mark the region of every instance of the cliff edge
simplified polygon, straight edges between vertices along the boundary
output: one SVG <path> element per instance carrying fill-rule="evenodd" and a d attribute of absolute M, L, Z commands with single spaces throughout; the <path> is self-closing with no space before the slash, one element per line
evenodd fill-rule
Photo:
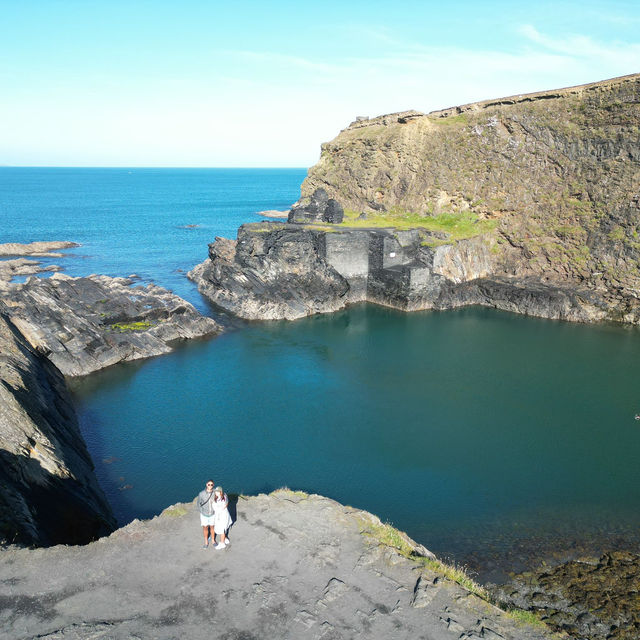
<path fill-rule="evenodd" d="M 235 521 L 230 533 L 231 544 L 227 549 L 202 548 L 202 532 L 194 504 L 176 505 L 150 521 L 136 521 L 108 537 L 83 547 L 58 547 L 47 550 L 16 549 L 0 551 L 0 631 L 3 637 L 19 640 L 28 638 L 89 640 L 129 638 L 250 639 L 264 638 L 337 640 L 342 638 L 459 640 L 466 639 L 542 640 L 553 637 L 544 625 L 509 615 L 446 576 L 439 564 L 428 557 L 429 552 L 373 516 L 319 496 L 283 490 L 230 502 Z"/>

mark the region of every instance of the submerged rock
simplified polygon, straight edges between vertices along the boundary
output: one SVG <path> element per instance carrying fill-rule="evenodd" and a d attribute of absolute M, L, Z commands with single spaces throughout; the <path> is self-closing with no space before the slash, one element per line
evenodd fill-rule
<path fill-rule="evenodd" d="M 544 626 L 520 622 L 445 576 L 436 564 L 430 564 L 423 548 L 371 515 L 319 496 L 281 490 L 269 495 L 231 499 L 230 509 L 235 521 L 230 532 L 231 545 L 223 550 L 203 549 L 199 516 L 193 504 L 175 505 L 150 522 L 135 521 L 107 538 L 82 548 L 57 548 L 53 554 L 37 550 L 11 550 L 0 553 L 0 600 L 4 606 L 2 625 L 7 637 L 72 638 L 187 638 L 191 640 L 218 638 L 336 639 L 340 638 L 461 640 L 476 638 L 514 640 L 544 640 L 552 636 Z"/>
<path fill-rule="evenodd" d="M 116 524 L 110 508 L 93 474 L 93 465 L 79 430 L 75 413 L 62 374 L 47 358 L 35 351 L 11 323 L 7 308 L 0 302 L 0 544 L 49 545 L 62 543 L 71 544 L 86 543 L 112 531 Z"/>
<path fill-rule="evenodd" d="M 149 357 L 171 351 L 170 343 L 175 340 L 209 335 L 221 332 L 221 328 L 213 319 L 202 316 L 193 306 L 167 290 L 152 284 L 133 286 L 130 279 L 93 276 L 78 278 L 57 274 L 47 279 L 31 278 L 24 284 L 11 285 L 4 297 L 12 321 L 35 349 L 44 354 L 67 376 L 84 375 L 119 362 Z"/>

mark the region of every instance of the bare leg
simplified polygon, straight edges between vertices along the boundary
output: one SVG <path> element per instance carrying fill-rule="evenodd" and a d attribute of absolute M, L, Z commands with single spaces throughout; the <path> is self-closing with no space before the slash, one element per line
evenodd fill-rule
<path fill-rule="evenodd" d="M 209 531 L 210 527 L 208 526 L 203 526 L 202 529 L 203 529 L 204 543 L 205 546 L 208 546 Z"/>

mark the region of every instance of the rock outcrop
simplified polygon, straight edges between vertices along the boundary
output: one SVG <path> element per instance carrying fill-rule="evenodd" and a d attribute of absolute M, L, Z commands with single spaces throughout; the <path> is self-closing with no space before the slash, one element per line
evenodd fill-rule
<path fill-rule="evenodd" d="M 210 264 L 200 265 L 191 274 L 204 294 L 223 307 L 248 318 L 298 317 L 320 311 L 330 311 L 352 301 L 367 300 L 404 309 L 443 309 L 474 303 L 545 317 L 581 321 L 610 320 L 640 324 L 640 74 L 583 86 L 472 104 L 427 114 L 412 111 L 369 119 L 360 118 L 323 147 L 321 157 L 302 185 L 302 198 L 289 215 L 289 225 L 241 227 L 236 244 L 220 239 L 210 248 Z M 332 199 L 344 207 L 344 222 L 329 225 L 323 207 Z"/>
<path fill-rule="evenodd" d="M 506 607 L 516 607 L 538 612 L 550 626 L 575 638 L 588 638 L 592 640 L 636 640 L 640 635 L 640 600 L 637 595 L 640 588 L 640 556 L 634 553 L 622 552 L 611 552 L 600 557 L 575 560 L 536 572 L 517 575 L 508 585 L 491 589 L 494 597 Z"/>
<path fill-rule="evenodd" d="M 59 273 L 46 279 L 30 278 L 25 284 L 13 284 L 3 295 L 12 321 L 35 349 L 44 354 L 67 376 L 84 375 L 119 362 L 154 356 L 171 351 L 170 343 L 176 340 L 220 333 L 221 328 L 214 320 L 203 316 L 190 304 L 165 289 L 152 284 L 133 286 L 134 280 L 95 275 L 76 279 Z"/>
<path fill-rule="evenodd" d="M 62 374 L 53 364 L 31 347 L 11 322 L 7 308 L 0 302 L 0 544 L 48 545 L 60 543 L 83 544 L 113 530 L 116 524 L 110 508 L 94 477 L 92 463 L 79 430 L 74 410 Z"/>
<path fill-rule="evenodd" d="M 552 636 L 544 625 L 520 622 L 445 576 L 439 564 L 424 557 L 426 550 L 368 513 L 342 506 L 326 498 L 284 490 L 230 502 L 235 521 L 230 533 L 231 545 L 224 550 L 202 549 L 202 534 L 197 512 L 192 504 L 177 505 L 150 521 L 134 522 L 108 537 L 82 548 L 59 547 L 52 550 L 7 550 L 0 552 L 0 622 L 5 637 L 15 640 L 37 637 L 42 639 L 173 638 L 205 639 L 218 638 L 338 639 L 342 638 L 459 640 L 466 639 L 543 640 Z"/>
<path fill-rule="evenodd" d="M 11 282 L 14 277 L 39 274 L 40 273 L 61 271 L 61 267 L 54 265 L 41 266 L 40 261 L 25 258 L 24 256 L 39 257 L 63 257 L 61 250 L 78 247 L 77 243 L 69 241 L 42 241 L 25 244 L 17 243 L 8 243 L 0 244 L 0 293 L 3 294 L 11 288 Z"/>
<path fill-rule="evenodd" d="M 543 317 L 579 321 L 595 321 L 608 317 L 606 302 L 593 291 L 560 283 L 555 284 L 542 282 L 535 278 L 495 277 L 495 257 L 488 242 L 482 237 L 463 239 L 454 244 L 431 244 L 424 239 L 434 237 L 419 230 L 369 229 L 334 228 L 330 231 L 298 225 L 265 223 L 241 226 L 236 241 L 220 238 L 210 245 L 209 259 L 192 270 L 188 276 L 198 283 L 199 290 L 213 302 L 228 311 L 246 319 L 294 319 L 313 314 L 338 310 L 350 303 L 367 301 L 408 311 L 427 309 L 447 309 L 476 304 Z"/>
<path fill-rule="evenodd" d="M 328 197 L 327 192 L 322 188 L 317 188 L 310 196 L 295 204 L 293 206 L 288 215 L 288 222 L 293 223 L 312 223 L 314 222 L 336 224 L 342 222 L 344 218 L 344 212 L 343 208 L 337 200 Z"/>

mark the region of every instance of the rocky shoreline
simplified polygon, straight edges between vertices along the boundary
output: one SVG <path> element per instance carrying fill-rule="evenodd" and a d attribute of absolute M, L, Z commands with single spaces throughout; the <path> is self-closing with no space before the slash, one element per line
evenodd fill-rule
<path fill-rule="evenodd" d="M 12 323 L 7 307 L 0 302 L 0 458 L 3 462 L 0 466 L 0 544 L 15 544 L 45 546 L 62 543 L 73 544 L 85 543 L 113 531 L 116 525 L 115 519 L 93 472 L 94 467 L 79 429 L 73 405 L 62 374 L 46 357 L 33 349 Z"/>
<path fill-rule="evenodd" d="M 571 638 L 588 638 L 592 640 L 634 640 L 640 636 L 640 554 L 627 552 L 608 552 L 599 557 L 584 557 L 535 571 L 516 575 L 507 585 L 491 586 L 490 590 L 496 601 L 506 608 L 515 607 L 536 611 L 551 627 L 568 634 Z"/>
<path fill-rule="evenodd" d="M 169 352 L 174 341 L 218 334 L 223 330 L 213 319 L 203 316 L 190 304 L 167 290 L 153 284 L 139 285 L 132 279 L 93 275 L 81 278 L 73 278 L 60 273 L 48 278 L 30 278 L 26 283 L 13 285 L 3 296 L 10 311 L 13 324 L 20 330 L 34 348 L 47 355 L 66 377 L 85 375 L 116 363 L 154 356 Z"/>

